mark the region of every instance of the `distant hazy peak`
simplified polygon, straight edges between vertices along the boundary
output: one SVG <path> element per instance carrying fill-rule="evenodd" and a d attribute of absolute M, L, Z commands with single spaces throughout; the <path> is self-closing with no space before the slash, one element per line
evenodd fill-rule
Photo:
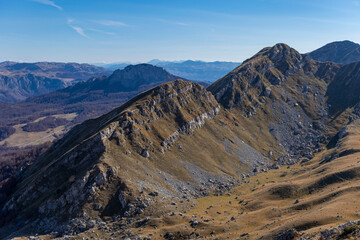
<path fill-rule="evenodd" d="M 159 83 L 176 80 L 178 77 L 172 75 L 162 68 L 148 64 L 138 64 L 136 65 L 128 65 L 125 69 L 121 70 L 116 70 L 109 78 L 109 83 L 112 84 L 117 83 L 117 85 L 122 87 L 123 89 L 130 90 L 134 89 L 143 84 Z"/>
<path fill-rule="evenodd" d="M 353 62 L 360 61 L 360 45 L 351 41 L 347 40 L 343 41 L 338 41 L 327 44 L 324 46 L 318 49 L 313 51 L 308 54 L 312 59 L 325 62 L 328 61 L 338 63 L 345 64 Z"/>

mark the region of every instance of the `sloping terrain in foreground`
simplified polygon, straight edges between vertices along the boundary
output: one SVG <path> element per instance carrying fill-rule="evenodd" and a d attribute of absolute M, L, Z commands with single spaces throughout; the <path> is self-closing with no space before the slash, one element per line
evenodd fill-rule
<path fill-rule="evenodd" d="M 341 239 L 350 238 L 355 230 L 359 228 L 356 223 L 347 223 L 354 228 L 344 226 L 339 228 L 337 226 L 360 218 L 360 122 L 358 119 L 342 130 L 342 137 L 334 148 L 323 151 L 315 156 L 312 160 L 270 171 L 248 178 L 238 187 L 234 188 L 223 195 L 205 197 L 194 200 L 189 208 L 185 203 L 174 206 L 168 215 L 153 220 L 139 231 L 140 228 L 133 227 L 133 232 L 140 232 L 144 236 L 152 236 L 156 239 L 168 232 L 177 239 L 182 239 L 192 235 L 198 234 L 209 239 L 272 239 L 290 229 L 296 229 L 293 235 L 298 237 L 286 239 L 325 239 L 319 236 L 332 237 L 327 239 L 337 239 L 341 234 Z M 157 228 L 153 227 L 154 222 L 158 223 Z M 324 231 L 327 229 L 335 229 L 332 231 Z"/>
<path fill-rule="evenodd" d="M 110 239 L 119 236 L 128 236 L 132 239 L 194 239 L 198 237 L 209 239 L 357 239 L 360 235 L 357 221 L 360 217 L 360 120 L 356 120 L 341 131 L 341 137 L 334 148 L 324 150 L 316 155 L 312 160 L 271 170 L 243 180 L 239 186 L 216 196 L 210 196 L 187 200 L 163 200 L 154 207 L 147 208 L 142 215 L 138 215 L 129 220 L 118 219 L 114 221 L 109 219 L 103 227 L 92 228 L 72 237 L 76 239 Z M 44 240 L 52 235 L 43 235 Z"/>

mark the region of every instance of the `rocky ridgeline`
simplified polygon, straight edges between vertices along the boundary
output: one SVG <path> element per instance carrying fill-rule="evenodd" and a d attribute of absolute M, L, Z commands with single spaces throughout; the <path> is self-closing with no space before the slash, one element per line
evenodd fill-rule
<path fill-rule="evenodd" d="M 135 99 L 97 119 L 87 121 L 71 130 L 63 139 L 58 142 L 37 162 L 21 175 L 17 190 L 2 208 L 2 215 L 6 221 L 12 221 L 12 216 L 17 216 L 15 224 L 26 224 L 30 221 L 38 231 L 64 231 L 71 226 L 59 223 L 72 219 L 77 219 L 89 226 L 93 225 L 88 221 L 111 211 L 111 215 L 120 215 L 129 216 L 142 212 L 142 208 L 150 205 L 155 200 L 144 193 L 150 193 L 159 188 L 159 195 L 166 198 L 184 194 L 176 187 L 169 192 L 157 178 L 148 178 L 149 184 L 154 184 L 153 188 L 139 189 L 141 182 L 136 176 L 146 175 L 141 165 L 137 166 L 137 173 L 132 176 L 125 174 L 129 169 L 122 168 L 127 161 L 134 161 L 139 158 L 146 159 L 155 159 L 151 155 L 164 154 L 170 150 L 181 135 L 190 135 L 198 128 L 202 127 L 206 120 L 214 117 L 220 112 L 220 107 L 212 95 L 198 84 L 181 80 L 164 84 L 140 95 Z M 156 127 L 167 127 L 157 123 L 163 120 L 169 121 L 174 118 L 177 125 L 161 133 L 157 130 L 158 135 L 147 133 Z M 194 192 L 190 192 L 189 197 L 199 196 L 200 187 L 193 186 Z M 215 175 L 209 185 L 223 184 Z M 182 182 L 174 179 L 174 185 L 178 186 Z M 111 151 L 119 151 L 116 155 L 112 155 Z"/>
<path fill-rule="evenodd" d="M 251 118 L 259 112 L 267 112 L 266 114 L 272 116 L 267 118 L 269 131 L 279 146 L 283 149 L 285 154 L 278 159 L 278 164 L 293 164 L 304 158 L 311 159 L 322 144 L 329 140 L 327 132 L 329 107 L 326 101 L 326 86 L 334 80 L 340 66 L 334 63 L 322 63 L 313 61 L 308 57 L 302 55 L 295 50 L 284 44 L 278 44 L 273 47 L 263 49 L 253 57 L 247 60 L 243 64 L 208 88 L 214 95 L 219 102 L 229 109 L 239 109 L 245 117 Z"/>
<path fill-rule="evenodd" d="M 211 94 L 198 84 L 177 80 L 177 81 L 165 84 L 152 90 L 151 95 L 149 98 L 134 106 L 134 108 L 129 108 L 112 120 L 112 122 L 109 127 L 101 131 L 101 135 L 103 139 L 115 140 L 118 145 L 124 146 L 129 139 L 132 149 L 136 148 L 135 152 L 143 156 L 148 157 L 149 153 L 157 150 L 162 153 L 174 144 L 177 138 L 182 134 L 191 134 L 196 128 L 200 128 L 204 124 L 206 119 L 211 119 L 217 115 L 220 110 L 220 106 Z M 176 131 L 172 132 L 168 135 L 162 134 L 155 136 L 159 139 L 164 139 L 159 146 L 143 135 L 141 130 L 150 130 L 150 126 L 160 119 L 166 119 L 172 116 L 175 116 L 175 122 L 177 126 Z M 192 107 L 201 103 L 202 104 L 194 109 Z"/>
<path fill-rule="evenodd" d="M 272 85 L 278 85 L 285 81 L 285 78 L 293 74 L 304 65 L 303 56 L 285 44 L 278 44 L 271 48 L 265 48 L 258 53 L 253 57 L 247 60 L 240 66 L 224 77 L 216 82 L 208 88 L 214 95 L 218 101 L 228 108 L 239 106 L 241 106 L 243 111 L 250 116 L 252 111 L 261 103 L 261 97 L 270 95 Z"/>

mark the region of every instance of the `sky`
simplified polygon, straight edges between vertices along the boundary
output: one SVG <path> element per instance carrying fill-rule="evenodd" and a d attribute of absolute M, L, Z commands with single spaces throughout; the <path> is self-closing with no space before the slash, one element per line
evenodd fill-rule
<path fill-rule="evenodd" d="M 190 0 L 0 0 L 0 61 L 22 61 L 27 62 L 48 61 L 101 63 L 124 62 L 146 62 L 152 59 L 173 60 L 233 61 L 240 62 L 250 57 L 263 48 L 278 43 L 285 43 L 303 53 L 311 51 L 333 41 L 348 40 L 360 43 L 360 0 Z"/>

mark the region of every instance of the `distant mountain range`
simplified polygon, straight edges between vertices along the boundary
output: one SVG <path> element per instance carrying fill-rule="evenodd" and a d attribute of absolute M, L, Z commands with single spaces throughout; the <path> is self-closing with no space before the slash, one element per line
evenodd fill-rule
<path fill-rule="evenodd" d="M 155 59 L 148 62 L 150 64 L 157 66 L 162 67 L 170 73 L 191 80 L 201 82 L 206 82 L 211 83 L 222 77 L 242 63 L 238 62 L 224 62 L 218 61 L 214 62 L 194 61 L 190 60 L 184 61 L 163 61 Z M 127 63 L 115 63 L 113 64 L 104 64 L 98 65 L 112 70 L 121 69 L 128 65 Z"/>
<path fill-rule="evenodd" d="M 29 63 L 5 62 L 0 62 L 0 102 L 5 102 L 12 103 L 24 100 L 28 97 L 44 94 L 62 88 L 73 85 L 78 82 L 87 80 L 92 77 L 96 77 L 104 75 L 108 75 L 112 72 L 107 69 L 88 64 L 68 63 L 45 62 Z"/>
<path fill-rule="evenodd" d="M 123 69 L 131 64 L 127 63 L 111 64 L 98 64 L 98 66 L 87 64 L 46 62 L 30 63 L 2 62 L 0 65 L 0 102 L 9 103 L 14 103 L 24 100 L 29 97 L 44 94 L 73 85 L 78 82 L 87 80 L 90 78 L 110 75 L 112 71 L 119 69 Z M 172 74 L 179 76 L 183 78 L 197 81 L 206 86 L 210 83 L 221 77 L 240 64 L 239 63 L 225 62 L 210 62 L 194 61 L 172 62 L 154 60 L 149 62 L 157 66 L 162 67 Z M 137 83 L 128 83 L 132 85 Z"/>
<path fill-rule="evenodd" d="M 31 97 L 24 101 L 13 104 L 2 104 L 0 111 L 0 141 L 5 139 L 15 132 L 11 130 L 14 125 L 31 122 L 41 117 L 58 114 L 76 113 L 77 117 L 70 124 L 70 126 L 90 118 L 96 117 L 109 111 L 127 101 L 141 92 L 149 89 L 159 84 L 175 80 L 180 78 L 169 73 L 162 68 L 147 64 L 140 64 L 138 65 L 131 65 L 122 70 L 116 70 L 108 77 L 91 78 L 87 81 L 78 83 L 72 86 L 49 93 L 43 95 Z"/>
<path fill-rule="evenodd" d="M 90 78 L 110 75 L 113 70 L 122 69 L 131 64 L 127 63 L 99 64 L 94 65 L 73 63 L 60 63 L 48 62 L 28 63 L 2 62 L 0 65 L 0 102 L 11 103 L 22 101 L 31 96 L 35 96 L 43 94 L 73 85 L 78 82 L 87 80 Z M 183 78 L 199 82 L 203 85 L 206 86 L 224 76 L 242 63 L 236 62 L 224 62 L 218 61 L 214 62 L 194 61 L 190 60 L 184 61 L 163 61 L 155 59 L 148 62 L 150 64 L 161 67 L 172 74 Z M 360 61 L 360 45 L 350 41 L 340 41 L 328 44 L 318 49 L 304 55 L 318 61 L 328 61 L 343 64 Z"/>

